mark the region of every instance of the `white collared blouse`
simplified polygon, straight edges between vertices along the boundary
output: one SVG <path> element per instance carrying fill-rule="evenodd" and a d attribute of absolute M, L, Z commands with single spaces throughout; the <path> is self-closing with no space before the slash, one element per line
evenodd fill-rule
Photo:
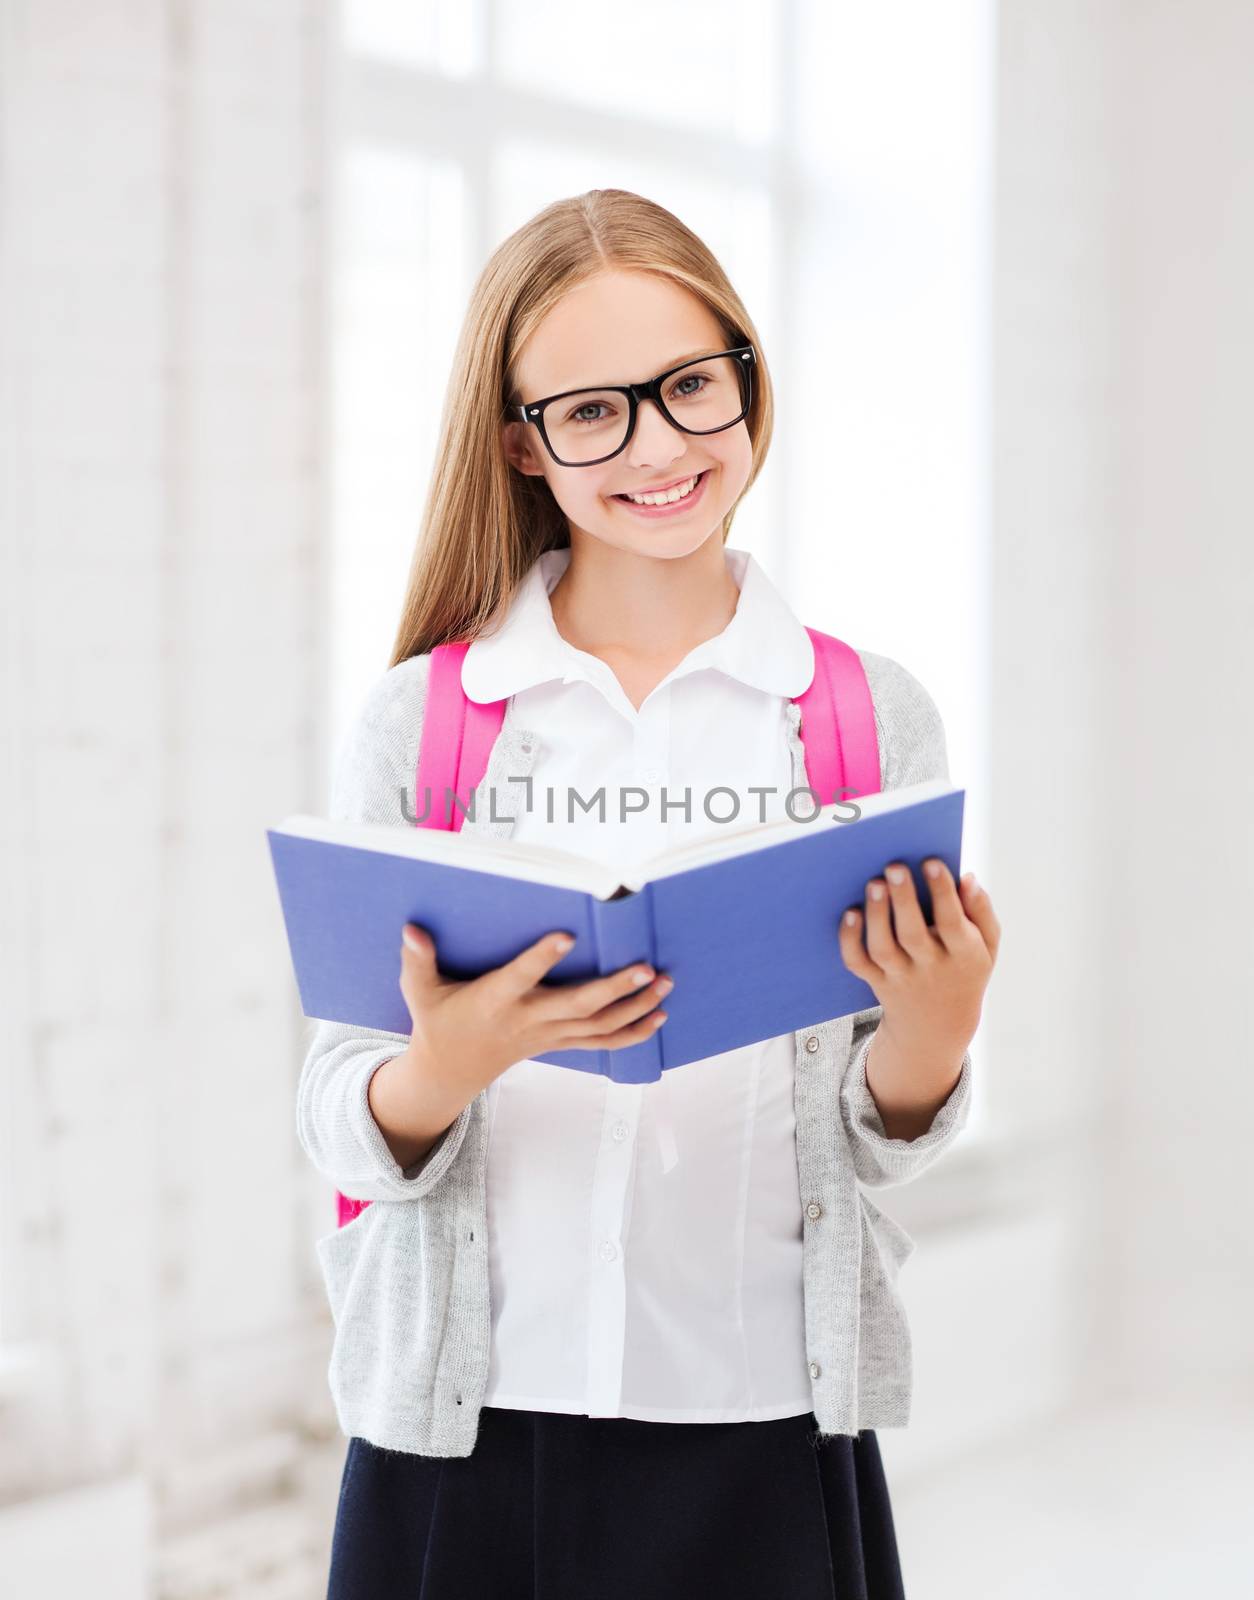
<path fill-rule="evenodd" d="M 494 1406 L 678 1422 L 766 1420 L 810 1412 L 812 1401 L 805 1346 L 802 1270 L 802 1215 L 795 1150 L 792 1032 L 663 1073 L 657 1083 L 636 1086 L 534 1060 L 518 1061 L 490 1085 L 488 1099 L 487 1211 L 493 1316 L 491 1361 L 484 1403 Z M 532 566 L 501 626 L 471 643 L 463 662 L 462 684 L 472 701 L 508 698 L 539 744 L 512 836 L 625 865 L 702 835 L 784 817 L 792 779 L 784 707 L 813 677 L 813 647 L 802 625 L 747 551 L 723 549 L 741 596 L 725 630 L 691 650 L 635 708 L 606 662 L 569 644 L 555 627 L 548 596 L 569 563 L 570 549 L 549 550 Z"/>

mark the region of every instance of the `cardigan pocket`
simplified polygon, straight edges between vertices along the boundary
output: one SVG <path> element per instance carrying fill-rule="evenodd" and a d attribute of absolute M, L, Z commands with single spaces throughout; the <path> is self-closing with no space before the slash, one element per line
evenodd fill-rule
<path fill-rule="evenodd" d="M 339 1327 L 355 1267 L 360 1259 L 363 1243 L 376 1218 L 379 1207 L 377 1203 L 367 1206 L 347 1224 L 315 1241 L 315 1249 L 320 1263 L 333 1322 Z"/>

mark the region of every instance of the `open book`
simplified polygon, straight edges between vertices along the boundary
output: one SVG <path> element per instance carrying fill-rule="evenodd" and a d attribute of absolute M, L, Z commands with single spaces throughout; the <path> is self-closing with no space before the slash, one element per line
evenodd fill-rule
<path fill-rule="evenodd" d="M 632 1083 L 654 1081 L 664 1071 L 876 1005 L 875 994 L 840 959 L 839 924 L 846 908 L 864 903 L 866 882 L 895 860 L 910 867 L 925 918 L 931 922 L 931 898 L 921 861 L 935 855 L 959 876 L 964 790 L 936 780 L 816 808 L 799 821 L 785 819 L 713 833 L 675 846 L 624 871 L 557 848 L 437 829 L 340 822 L 302 814 L 266 830 L 304 1015 L 407 1036 L 413 1026 L 399 987 L 401 929 L 407 921 L 424 926 L 435 940 L 439 969 L 448 977 L 468 980 L 501 965 L 549 932 L 568 931 L 577 942 L 550 970 L 545 983 L 583 982 L 641 961 L 674 978 L 675 988 L 660 1002 L 668 1017 L 648 1040 L 616 1050 L 560 1050 L 535 1059 Z"/>

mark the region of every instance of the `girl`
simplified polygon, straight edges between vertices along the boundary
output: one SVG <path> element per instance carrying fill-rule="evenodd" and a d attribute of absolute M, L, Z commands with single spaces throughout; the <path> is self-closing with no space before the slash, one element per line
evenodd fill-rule
<path fill-rule="evenodd" d="M 472 983 L 445 979 L 431 935 L 412 924 L 397 932 L 411 1037 L 319 1023 L 300 1077 L 297 1131 L 313 1163 L 348 1197 L 373 1203 L 318 1244 L 336 1328 L 329 1378 L 347 1450 L 331 1553 L 330 1600 L 743 1596 L 747 1600 L 888 1600 L 904 1592 L 875 1427 L 908 1421 L 910 1344 L 895 1274 L 914 1243 L 858 1189 L 913 1179 L 952 1142 L 969 1112 L 971 1040 L 1000 935 L 988 897 L 969 879 L 933 876 L 934 928 L 924 923 L 910 874 L 888 865 L 852 921 L 839 927 L 839 956 L 873 988 L 876 1008 L 627 1085 L 533 1059 L 564 1046 L 617 1050 L 665 1027 L 666 975 L 638 965 L 587 983 L 545 984 L 564 951 L 558 930 Z M 712 828 L 703 801 L 715 786 L 767 799 L 747 820 L 774 820 L 806 778 L 796 698 L 813 678 L 815 653 L 803 626 L 750 555 L 726 546 L 734 510 L 762 467 L 772 431 L 772 392 L 757 330 L 708 248 L 666 210 L 630 193 L 604 189 L 550 206 L 501 245 L 479 278 L 458 347 L 423 533 L 389 670 L 372 690 L 336 766 L 333 815 L 410 826 L 431 649 L 468 639 L 461 684 L 472 701 L 508 703 L 467 828 L 624 862 Z M 859 651 L 874 700 L 884 788 L 947 775 L 942 722 L 922 685 L 890 658 Z"/>

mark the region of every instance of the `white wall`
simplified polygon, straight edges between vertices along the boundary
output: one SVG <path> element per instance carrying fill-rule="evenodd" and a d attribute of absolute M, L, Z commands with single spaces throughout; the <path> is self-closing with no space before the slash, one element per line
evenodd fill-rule
<path fill-rule="evenodd" d="M 321 756 L 322 286 L 320 130 L 324 8 L 309 2 L 0 3 L 3 191 L 3 545 L 3 974 L 7 1045 L 0 1087 L 0 1563 L 6 1594 L 69 1594 L 48 1539 L 53 1503 L 65 1549 L 113 1573 L 144 1573 L 166 1595 L 204 1593 L 234 1510 L 290 1494 L 308 1456 L 306 1421 L 325 1427 L 325 1339 L 303 1205 L 316 1196 L 293 1132 L 299 1033 L 263 825 L 313 800 Z M 284 1550 L 284 1584 L 300 1573 L 300 1549 L 271 1532 L 255 1537 L 249 1596 L 277 1595 L 265 1546 Z M 302 1519 L 306 1594 L 316 1590 L 327 1504 Z M 182 1542 L 211 1520 L 218 1542 L 182 1564 Z M 113 1558 L 123 1525 L 138 1543 L 123 1566 Z M 44 1497 L 82 1484 L 103 1492 L 45 1504 Z M 320 1184 L 321 1232 L 334 1220 Z"/>
<path fill-rule="evenodd" d="M 1248 1439 L 1254 1383 L 1250 1183 L 1242 1136 L 1254 1120 L 1251 1048 L 1251 722 L 1254 498 L 1248 472 L 1254 265 L 1254 102 L 1248 92 L 1254 13 L 1248 5 L 1006 0 L 999 6 L 989 715 L 992 837 L 987 878 L 1004 923 L 1003 951 L 986 1009 L 976 1072 L 1007 1159 L 948 1191 L 944 1166 L 888 1201 L 923 1244 L 903 1278 L 915 1337 L 917 1389 L 911 1430 L 883 1435 L 885 1461 L 922 1527 L 947 1463 L 1012 1461 L 1020 1442 L 1103 1415 L 1130 1439 L 1163 1418 L 1225 1417 Z M 1153 1489 L 1139 1474 L 1166 1470 L 1193 1497 L 1206 1496 L 1208 1461 L 1175 1429 L 1180 1461 L 1122 1460 L 1109 1490 L 1109 1534 L 1138 1525 Z M 968 1592 L 956 1566 L 921 1571 L 934 1597 Z M 988 1535 L 1011 1558 L 1014 1526 Z M 1076 1594 L 1100 1593 L 1074 1570 L 1067 1581 Z"/>
<path fill-rule="evenodd" d="M 1112 137 L 1118 184 L 1111 215 L 1115 237 L 1109 319 L 1116 385 L 1104 436 L 1111 460 L 1110 617 L 1104 740 L 1109 751 L 1098 879 L 1103 931 L 1117 952 L 1106 1007 L 1112 1068 L 1106 1088 L 1096 1214 L 1108 1270 L 1094 1319 L 1107 1330 L 1103 1381 L 1154 1396 L 1166 1387 L 1254 1397 L 1254 1245 L 1246 1133 L 1254 1124 L 1253 939 L 1249 909 L 1254 883 L 1254 760 L 1250 745 L 1254 683 L 1254 502 L 1250 474 L 1254 285 L 1254 8 L 1240 0 L 1185 6 L 1156 1 L 1120 7 Z"/>

